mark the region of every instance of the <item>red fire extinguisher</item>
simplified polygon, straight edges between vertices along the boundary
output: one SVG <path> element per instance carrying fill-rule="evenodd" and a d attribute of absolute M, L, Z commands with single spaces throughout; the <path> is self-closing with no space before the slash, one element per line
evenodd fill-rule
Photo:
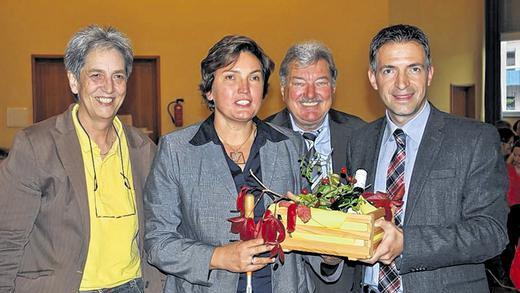
<path fill-rule="evenodd" d="M 167 107 L 168 112 L 172 120 L 172 121 L 176 127 L 182 127 L 183 123 L 183 105 L 184 99 L 176 99 L 176 100 L 169 103 Z"/>

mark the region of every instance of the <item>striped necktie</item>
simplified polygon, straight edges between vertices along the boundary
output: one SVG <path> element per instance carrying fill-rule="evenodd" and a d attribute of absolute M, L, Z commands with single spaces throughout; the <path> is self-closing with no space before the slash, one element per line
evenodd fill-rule
<path fill-rule="evenodd" d="M 391 159 L 387 172 L 387 179 L 386 183 L 387 187 L 387 192 L 392 199 L 398 200 L 402 200 L 405 192 L 405 184 L 404 180 L 406 151 L 405 153 L 406 143 L 406 136 L 402 129 L 396 129 L 393 134 L 397 146 L 396 150 Z M 394 262 L 388 265 L 380 264 L 378 290 L 382 293 L 391 292 L 397 292 L 401 286 L 401 278 Z M 394 222 L 398 227 L 402 227 L 402 207 L 398 207 L 395 211 L 394 218 Z"/>
<path fill-rule="evenodd" d="M 316 152 L 315 147 L 315 141 L 317 137 L 317 135 L 311 132 L 304 132 L 302 135 L 305 140 L 306 140 L 308 147 L 308 151 L 307 158 L 310 160 L 312 160 L 315 153 Z"/>
<path fill-rule="evenodd" d="M 315 168 L 314 168 L 312 173 L 311 188 L 312 190 L 316 186 L 316 182 L 318 182 L 321 177 L 321 162 L 318 153 L 318 159 L 316 156 L 315 142 L 317 137 L 317 135 L 311 132 L 304 132 L 302 135 L 306 141 L 308 146 L 308 151 L 306 157 L 309 163 L 313 163 L 316 164 Z"/>

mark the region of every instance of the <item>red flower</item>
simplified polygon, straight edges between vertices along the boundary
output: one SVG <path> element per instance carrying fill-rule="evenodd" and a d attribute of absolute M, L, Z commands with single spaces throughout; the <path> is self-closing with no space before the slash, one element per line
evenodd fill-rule
<path fill-rule="evenodd" d="M 228 219 L 232 223 L 231 228 L 231 232 L 235 234 L 240 234 L 240 239 L 244 241 L 246 240 L 250 240 L 256 238 L 256 227 L 253 218 L 246 218 L 243 216 L 238 216 L 240 217 L 236 217 Z"/>
<path fill-rule="evenodd" d="M 279 206 L 286 206 L 287 208 L 287 232 L 290 233 L 294 232 L 296 227 L 296 216 L 297 216 L 305 223 L 307 223 L 311 218 L 311 212 L 310 208 L 304 205 L 293 203 L 283 203 L 285 204 Z"/>
<path fill-rule="evenodd" d="M 299 218 L 305 223 L 307 223 L 311 218 L 311 212 L 310 208 L 304 205 L 299 204 L 297 207 L 296 212 Z"/>
<path fill-rule="evenodd" d="M 308 189 L 304 187 L 304 188 L 301 189 L 301 193 L 304 194 L 308 194 L 309 193 Z"/>
<path fill-rule="evenodd" d="M 274 244 L 283 242 L 285 239 L 285 230 L 282 222 L 273 215 L 270 210 L 266 210 L 263 217 L 261 221 L 262 225 L 261 233 L 264 240 L 267 244 Z"/>
<path fill-rule="evenodd" d="M 290 233 L 294 232 L 296 225 L 296 212 L 297 204 L 294 203 L 290 205 L 289 206 L 287 210 L 287 232 Z"/>
<path fill-rule="evenodd" d="M 240 210 L 240 216 L 234 217 L 227 220 L 231 222 L 231 232 L 235 234 L 239 234 L 242 241 L 250 240 L 255 238 L 262 237 L 265 243 L 266 244 L 274 246 L 270 253 L 270 257 L 279 257 L 281 263 L 284 264 L 284 254 L 280 244 L 285 240 L 285 229 L 282 222 L 273 215 L 270 210 L 266 210 L 262 219 L 255 225 L 254 218 L 245 218 L 244 202 L 244 198 L 250 188 L 246 187 L 242 187 L 237 197 L 236 204 L 237 210 Z"/>
<path fill-rule="evenodd" d="M 397 200 L 391 199 L 387 193 L 379 192 L 364 192 L 362 195 L 366 200 L 374 204 L 374 206 L 379 208 L 380 207 L 384 208 L 385 212 L 385 220 L 390 221 L 391 221 L 393 217 L 392 212 L 391 210 L 392 206 L 399 207 L 403 205 L 403 201 L 401 200 Z"/>
<path fill-rule="evenodd" d="M 242 186 L 240 191 L 237 197 L 236 202 L 236 207 L 239 212 L 240 210 L 240 214 L 243 216 L 245 212 L 244 209 L 244 198 L 247 193 L 248 193 L 249 189 L 250 188 L 246 186 Z"/>
<path fill-rule="evenodd" d="M 341 173 L 344 174 L 348 173 L 347 172 L 347 171 L 346 167 L 342 167 L 341 169 Z"/>
<path fill-rule="evenodd" d="M 274 245 L 274 246 L 270 253 L 270 257 L 274 257 L 278 256 L 282 265 L 284 262 L 284 254 L 280 244 L 285 240 L 285 229 L 282 222 L 273 215 L 270 210 L 266 210 L 264 214 L 263 218 L 259 223 L 260 227 L 257 232 L 262 235 L 264 242 L 269 245 Z"/>

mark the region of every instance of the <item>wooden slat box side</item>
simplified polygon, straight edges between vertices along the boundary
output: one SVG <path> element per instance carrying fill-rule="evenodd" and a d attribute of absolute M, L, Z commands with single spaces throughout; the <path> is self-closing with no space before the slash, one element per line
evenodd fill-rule
<path fill-rule="evenodd" d="M 377 209 L 365 215 L 355 214 L 311 208 L 312 219 L 308 222 L 304 224 L 297 216 L 296 229 L 291 235 L 287 234 L 285 240 L 281 245 L 284 250 L 292 250 L 347 257 L 352 260 L 370 258 L 380 242 L 383 236 L 383 232 L 381 228 L 374 228 L 374 222 L 378 219 L 384 216 L 384 209 Z M 268 209 L 282 216 L 282 221 L 287 227 L 287 208 L 278 206 L 271 205 Z"/>

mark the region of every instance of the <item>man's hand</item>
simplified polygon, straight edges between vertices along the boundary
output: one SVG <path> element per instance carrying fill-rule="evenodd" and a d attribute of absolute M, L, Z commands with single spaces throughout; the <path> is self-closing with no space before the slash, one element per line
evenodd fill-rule
<path fill-rule="evenodd" d="M 379 261 L 380 262 L 387 265 L 391 263 L 396 257 L 402 254 L 403 248 L 403 233 L 402 229 L 397 227 L 394 223 L 382 219 L 377 220 L 373 226 L 382 228 L 384 232 L 384 236 L 381 242 L 374 253 L 373 257 L 369 259 L 359 260 L 366 263 L 373 264 Z"/>
<path fill-rule="evenodd" d="M 259 257 L 255 256 L 269 251 L 274 247 L 271 245 L 265 245 L 262 238 L 252 240 L 235 242 L 230 244 L 218 247 L 214 251 L 210 263 L 210 269 L 223 269 L 232 272 L 251 272 L 256 271 L 274 262 L 274 258 Z"/>

